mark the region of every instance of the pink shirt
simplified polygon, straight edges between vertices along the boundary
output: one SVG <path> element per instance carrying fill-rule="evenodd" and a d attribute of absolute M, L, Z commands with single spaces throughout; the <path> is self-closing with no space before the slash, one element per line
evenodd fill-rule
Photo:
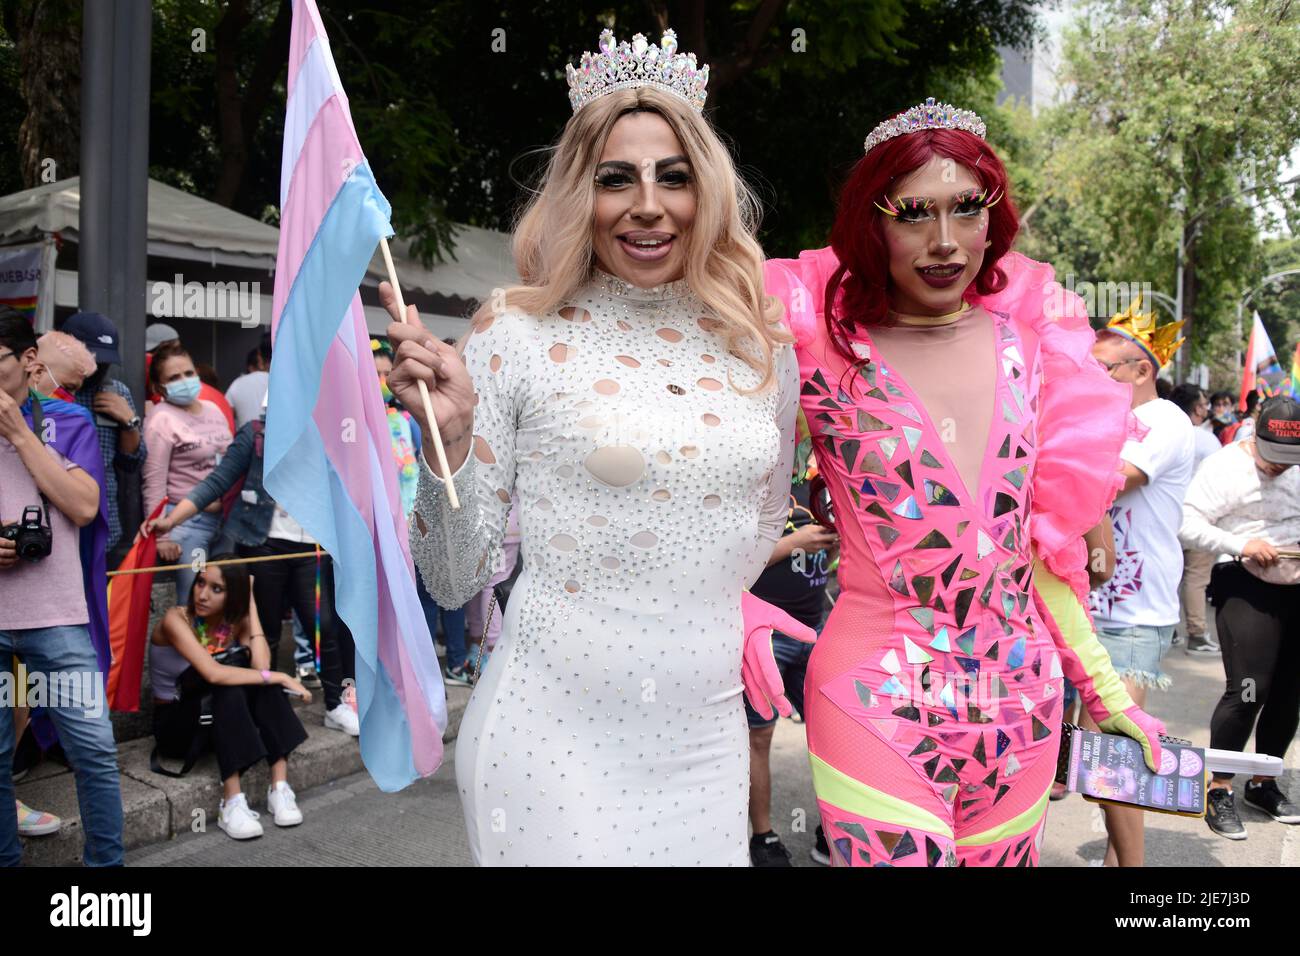
<path fill-rule="evenodd" d="M 0 631 L 88 624 L 79 548 L 79 528 L 52 504 L 47 512 L 52 532 L 51 555 L 38 562 L 20 561 L 8 570 L 0 570 Z M 20 520 L 24 507 L 42 504 L 37 486 L 15 447 L 6 438 L 0 437 L 0 523 L 8 524 Z M 78 467 L 47 445 L 45 450 L 67 470 Z"/>
<path fill-rule="evenodd" d="M 165 495 L 172 503 L 179 503 L 195 486 L 209 475 L 232 441 L 232 436 L 224 415 L 216 405 L 200 399 L 201 413 L 197 415 L 166 402 L 157 405 L 146 421 L 144 438 L 148 451 L 143 470 L 144 515 L 149 515 Z"/>

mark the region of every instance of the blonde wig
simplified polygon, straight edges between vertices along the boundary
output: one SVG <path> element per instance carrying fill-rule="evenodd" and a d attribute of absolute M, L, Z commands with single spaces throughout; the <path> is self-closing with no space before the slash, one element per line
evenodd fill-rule
<path fill-rule="evenodd" d="M 610 132 L 621 115 L 640 109 L 658 114 L 670 125 L 691 165 L 697 208 L 693 224 L 685 238 L 686 261 L 684 277 L 694 293 L 712 313 L 729 349 L 763 376 L 755 392 L 775 381 L 775 354 L 779 345 L 794 341 L 781 322 L 783 306 L 763 291 L 763 252 L 755 237 L 760 206 L 736 170 L 730 154 L 705 118 L 680 98 L 648 86 L 610 93 L 583 107 L 569 119 L 552 154 L 541 185 L 518 218 L 513 235 L 514 259 L 523 284 L 505 290 L 480 310 L 478 318 L 498 312 L 503 305 L 534 315 L 547 315 L 564 306 L 587 281 L 595 265 L 593 238 L 596 170 Z"/>

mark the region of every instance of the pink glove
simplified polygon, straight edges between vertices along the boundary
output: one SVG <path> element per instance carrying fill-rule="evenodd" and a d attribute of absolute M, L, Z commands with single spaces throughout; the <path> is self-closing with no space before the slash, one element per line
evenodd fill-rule
<path fill-rule="evenodd" d="M 1166 733 L 1166 728 L 1162 721 L 1153 717 L 1135 705 L 1120 713 L 1098 721 L 1098 726 L 1105 732 L 1125 735 L 1142 745 L 1146 762 L 1153 772 L 1159 772 L 1162 754 L 1159 736 Z"/>
<path fill-rule="evenodd" d="M 778 628 L 783 634 L 808 643 L 815 642 L 817 635 L 814 629 L 796 620 L 782 610 L 745 591 L 741 598 L 744 639 L 741 676 L 745 695 L 753 709 L 766 720 L 773 718 L 773 705 L 780 716 L 790 716 L 792 708 L 785 695 L 784 685 L 772 650 L 771 631 Z"/>

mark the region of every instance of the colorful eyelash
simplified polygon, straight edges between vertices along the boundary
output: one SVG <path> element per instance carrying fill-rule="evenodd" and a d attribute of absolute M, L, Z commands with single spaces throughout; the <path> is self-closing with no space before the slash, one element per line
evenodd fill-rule
<path fill-rule="evenodd" d="M 898 199 L 892 202 L 886 194 L 883 207 L 879 202 L 872 202 L 883 214 L 896 218 L 903 212 L 916 212 L 932 209 L 935 204 L 934 200 L 926 198 Z M 959 203 L 974 201 L 986 209 L 990 209 L 1002 200 L 1005 194 L 1000 188 L 994 191 L 993 197 L 989 198 L 988 189 L 972 189 L 955 197 L 955 201 Z"/>
<path fill-rule="evenodd" d="M 896 198 L 892 203 L 887 195 L 884 198 L 886 206 L 882 206 L 878 203 L 873 203 L 881 212 L 892 217 L 897 218 L 901 212 L 916 212 L 928 210 L 934 207 L 935 203 L 933 199 L 925 198 L 910 198 L 906 200 Z"/>
<path fill-rule="evenodd" d="M 991 208 L 1003 199 L 1004 193 L 999 189 L 995 190 L 994 197 L 990 200 L 987 188 L 983 189 L 971 189 L 954 197 L 954 202 L 961 203 L 974 201 L 986 209 Z"/>

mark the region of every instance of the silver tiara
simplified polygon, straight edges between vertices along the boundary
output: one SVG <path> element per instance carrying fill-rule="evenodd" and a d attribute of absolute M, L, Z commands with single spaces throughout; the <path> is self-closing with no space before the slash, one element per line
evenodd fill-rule
<path fill-rule="evenodd" d="M 702 111 L 706 100 L 709 66 L 698 67 L 694 53 L 677 53 L 677 36 L 670 28 L 664 32 L 659 45 L 649 44 L 643 34 L 636 34 L 631 42 L 616 43 L 612 30 L 604 29 L 599 36 L 599 53 L 584 52 L 578 67 L 568 63 L 566 71 L 570 100 L 574 114 L 589 102 L 614 91 L 643 86 L 652 86 L 681 97 L 698 111 Z"/>
<path fill-rule="evenodd" d="M 931 96 L 923 103 L 879 124 L 866 138 L 864 144 L 864 153 L 869 153 L 876 145 L 898 136 L 929 129 L 955 129 L 967 131 L 983 139 L 986 132 L 986 125 L 977 114 L 969 110 L 959 109 L 949 104 L 936 102 Z"/>

